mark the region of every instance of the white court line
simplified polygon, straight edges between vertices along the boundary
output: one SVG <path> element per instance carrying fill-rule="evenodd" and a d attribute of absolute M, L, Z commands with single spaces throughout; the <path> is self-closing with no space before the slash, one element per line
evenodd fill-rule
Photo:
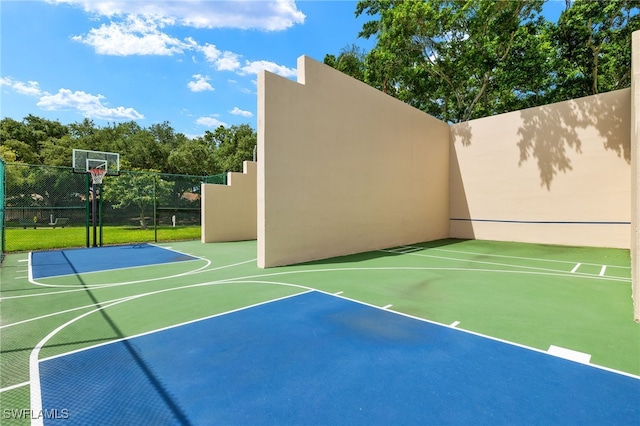
<path fill-rule="evenodd" d="M 383 307 L 381 308 L 383 309 L 387 309 L 393 306 L 392 304 L 389 304 Z"/>
<path fill-rule="evenodd" d="M 104 273 L 115 272 L 123 271 L 131 269 L 137 269 L 167 265 L 174 266 L 170 263 L 163 262 L 159 263 L 154 263 L 143 265 L 133 266 L 118 268 L 99 270 L 95 271 L 81 272 L 80 275 L 91 275 Z M 47 287 L 57 287 L 55 288 L 66 287 L 63 285 L 59 285 L 42 283 L 37 281 L 31 277 L 30 282 L 35 285 Z M 52 276 L 42 277 L 45 279 L 57 278 L 72 277 L 79 275 L 78 273 L 71 273 L 67 274 Z M 196 258 L 196 259 L 177 262 L 175 263 L 186 264 L 193 262 L 204 261 L 210 265 L 211 261 L 203 258 Z M 97 284 L 93 286 L 100 286 L 104 284 Z M 89 287 L 92 285 L 88 285 Z M 72 286 L 65 286 L 70 287 Z"/>
<path fill-rule="evenodd" d="M 250 283 L 271 284 L 301 288 L 301 292 L 276 298 L 231 310 L 202 317 L 176 324 L 152 330 L 129 336 L 116 339 L 86 347 L 55 355 L 50 356 L 39 360 L 41 362 L 50 360 L 85 351 L 144 336 L 172 329 L 229 314 L 238 312 L 263 305 L 291 298 L 314 291 L 319 291 L 308 287 L 300 285 L 281 282 L 251 281 L 241 282 L 244 283 Z M 168 291 L 176 291 L 188 288 L 186 287 L 179 287 L 177 288 L 167 289 L 124 298 L 108 305 L 101 307 L 81 316 L 82 317 L 87 315 L 112 306 L 121 302 L 127 302 L 141 297 L 145 297 Z M 193 284 L 190 288 L 207 286 L 211 286 L 228 283 L 222 282 L 210 282 L 208 283 Z M 66 324 L 65 326 L 70 324 L 81 317 L 77 317 Z"/>
<path fill-rule="evenodd" d="M 599 276 L 604 276 L 605 272 L 606 272 L 607 266 L 605 265 L 603 265 L 599 274 Z"/>
<path fill-rule="evenodd" d="M 573 361 L 585 364 L 589 364 L 590 362 L 591 355 L 589 354 L 553 345 L 552 344 L 546 352 L 552 355 Z"/>
<path fill-rule="evenodd" d="M 455 321 L 449 325 L 452 327 L 457 327 L 460 323 L 460 321 Z"/>
<path fill-rule="evenodd" d="M 343 293 L 343 291 L 340 291 L 333 294 L 338 295 L 344 294 Z"/>
<path fill-rule="evenodd" d="M 475 260 L 455 258 L 416 253 L 406 253 L 410 256 L 416 256 L 428 258 L 447 260 L 469 263 L 474 263 L 513 268 L 525 269 L 535 271 L 540 271 L 562 273 L 563 276 L 569 276 L 566 271 L 564 271 L 553 269 L 520 265 Z M 575 275 L 586 278 L 591 277 L 600 278 L 594 274 L 580 273 L 576 273 Z M 605 279 L 612 279 L 618 280 L 617 277 L 601 277 Z M 620 281 L 631 281 L 631 278 L 621 278 Z M 388 252 L 388 250 L 378 250 L 384 252 Z M 545 275 L 545 273 L 541 273 L 539 274 Z M 468 269 L 467 267 L 462 269 Z"/>
<path fill-rule="evenodd" d="M 206 272 L 210 272 L 232 267 L 256 261 L 256 258 L 250 260 L 239 262 L 234 264 L 224 265 L 209 269 L 204 269 L 211 265 L 211 260 L 207 260 L 208 264 L 194 270 L 170 276 L 166 276 L 141 280 L 118 283 L 113 283 L 90 285 L 85 286 L 94 289 L 100 289 L 128 285 L 165 280 L 169 279 L 198 274 Z M 86 288 L 77 288 L 77 286 L 59 286 L 50 286 L 48 287 L 61 288 L 75 287 L 70 290 L 54 291 L 43 293 L 32 294 L 13 296 L 0 297 L 0 301 L 7 299 L 29 298 L 30 297 L 48 296 L 74 292 L 82 292 L 86 291 Z"/>
<path fill-rule="evenodd" d="M 40 350 L 52 337 L 67 326 L 93 313 L 119 304 L 155 294 L 183 290 L 190 288 L 229 283 L 262 283 L 272 285 L 285 285 L 307 290 L 307 291 L 283 297 L 282 299 L 303 294 L 314 289 L 302 285 L 282 282 L 264 281 L 249 281 L 245 279 L 254 277 L 236 277 L 238 278 L 190 285 L 190 286 L 159 290 L 147 293 L 127 297 L 85 313 L 65 323 L 54 330 L 38 343 L 31 353 L 30 360 L 31 398 L 31 409 L 42 409 L 42 404 L 39 371 L 39 362 L 76 352 L 90 349 L 90 347 L 40 360 L 38 358 Z M 548 353 L 540 350 L 478 333 L 456 329 L 475 335 L 542 353 Z M 117 341 L 130 339 L 135 337 L 152 333 L 225 314 L 221 313 L 210 316 L 179 324 L 121 339 Z M 588 364 L 596 368 L 639 379 L 636 375 L 593 364 Z M 393 311 L 403 316 L 438 325 L 444 325 L 415 316 Z M 308 272 L 310 271 L 288 271 L 283 273 L 261 274 L 265 277 L 277 275 L 287 275 L 291 273 Z M 382 308 L 364 302 L 340 296 L 336 296 L 364 305 L 370 306 L 378 309 Z M 392 269 L 408 269 L 406 268 L 355 268 L 351 270 Z M 228 312 L 234 312 L 256 306 L 252 305 Z M 112 341 L 98 345 L 92 347 L 101 346 L 116 342 Z M 315 290 L 323 293 L 330 294 L 320 290 Z M 314 270 L 319 273 L 324 270 Z M 256 304 L 270 303 L 269 301 Z"/>
<path fill-rule="evenodd" d="M 28 259 L 19 259 L 18 262 L 28 262 Z"/>
<path fill-rule="evenodd" d="M 36 317 L 34 317 L 23 320 L 13 323 L 2 325 L 0 326 L 0 330 L 3 329 L 14 326 L 34 321 L 63 314 L 71 312 L 95 307 L 97 304 L 92 304 L 69 309 L 60 311 Z M 118 298 L 111 300 L 106 301 L 100 303 L 109 303 L 121 300 L 130 296 Z"/>
<path fill-rule="evenodd" d="M 423 248 L 421 247 L 407 247 L 398 252 L 402 254 L 407 254 L 413 252 L 423 250 Z"/>
<path fill-rule="evenodd" d="M 456 270 L 461 272 L 472 273 L 482 272 L 495 273 L 526 274 L 545 276 L 558 276 L 571 277 L 566 273 L 549 273 L 511 270 L 509 271 L 489 269 L 449 268 L 407 267 L 381 267 L 377 268 L 336 268 L 296 271 L 286 271 L 274 273 L 261 274 L 247 277 L 237 277 L 205 283 L 201 283 L 188 286 L 161 290 L 139 295 L 127 297 L 86 313 L 75 318 L 54 330 L 41 341 L 33 350 L 30 357 L 30 375 L 32 391 L 31 395 L 32 409 L 42 408 L 38 360 L 40 350 L 48 340 L 65 327 L 95 312 L 121 303 L 131 301 L 146 296 L 171 291 L 185 290 L 189 288 L 218 284 L 233 283 L 241 283 L 248 278 L 281 276 L 295 274 L 301 274 L 315 272 L 338 272 L 342 273 L 350 271 L 376 270 Z M 546 353 L 547 352 L 510 342 L 477 333 L 469 332 L 468 333 L 532 350 L 538 352 Z M 623 372 L 600 366 L 589 364 L 593 367 L 638 379 L 639 377 L 632 374 Z M 436 324 L 432 321 L 406 314 L 401 315 Z M 308 287 L 292 284 L 287 284 L 302 289 L 312 290 Z M 285 285 L 285 283 L 265 282 L 265 284 L 278 285 Z M 365 305 L 369 304 L 351 299 L 347 299 Z M 584 276 L 583 278 L 598 278 L 594 276 Z M 629 280 L 614 279 L 618 281 L 627 281 Z M 543 268 L 534 268 L 539 270 Z M 614 278 L 605 278 L 612 280 Z"/>
<path fill-rule="evenodd" d="M 19 388 L 25 386 L 29 385 L 31 383 L 28 381 L 26 382 L 25 382 L 13 385 L 3 388 L 0 389 L 0 393 L 7 391 L 8 391 Z"/>
<path fill-rule="evenodd" d="M 571 271 L 571 273 L 575 273 L 582 264 L 581 263 L 577 263 Z"/>
<path fill-rule="evenodd" d="M 458 328 L 454 330 L 461 332 L 480 337 L 490 340 L 525 349 L 542 354 L 551 355 L 549 352 L 522 344 L 487 335 L 481 333 Z M 598 369 L 640 380 L 640 376 L 623 371 L 587 362 L 585 365 Z M 427 323 L 433 324 L 439 326 L 447 327 L 446 325 L 432 320 L 397 311 L 392 311 L 392 313 Z M 374 308 L 381 309 L 380 307 L 361 301 L 343 296 L 337 296 L 343 299 Z M 579 354 L 583 353 L 566 349 L 564 350 Z M 330 294 L 320 290 L 314 290 L 316 291 L 330 295 Z M 560 348 L 561 352 L 565 348 Z M 550 349 L 555 346 L 551 345 Z M 591 356 L 589 354 L 582 354 L 586 355 Z"/>
<path fill-rule="evenodd" d="M 558 260 L 552 259 L 539 258 L 525 257 L 505 255 L 493 254 L 477 252 L 473 252 L 453 250 L 443 249 L 434 247 L 432 248 L 428 248 L 428 250 L 434 250 L 447 252 L 464 254 L 479 255 L 494 257 L 498 257 L 516 259 L 529 260 L 545 262 L 562 263 L 577 263 L 573 261 Z M 630 269 L 630 266 L 611 266 L 615 268 Z M 588 265 L 599 265 L 594 263 L 582 263 Z"/>
<path fill-rule="evenodd" d="M 18 277 L 14 277 L 15 280 L 21 279 L 25 279 L 29 277 L 27 276 L 20 276 Z"/>
<path fill-rule="evenodd" d="M 412 248 L 409 246 L 400 246 L 402 247 L 398 247 L 386 250 L 389 252 L 400 254 L 404 253 L 403 251 Z"/>

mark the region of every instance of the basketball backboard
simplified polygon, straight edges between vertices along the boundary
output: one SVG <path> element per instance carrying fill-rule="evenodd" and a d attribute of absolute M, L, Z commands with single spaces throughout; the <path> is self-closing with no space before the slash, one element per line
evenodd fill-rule
<path fill-rule="evenodd" d="M 118 153 L 96 151 L 79 149 L 73 149 L 72 156 L 72 165 L 74 173 L 88 173 L 90 169 L 98 168 L 107 170 L 107 175 L 119 175 L 120 165 Z"/>

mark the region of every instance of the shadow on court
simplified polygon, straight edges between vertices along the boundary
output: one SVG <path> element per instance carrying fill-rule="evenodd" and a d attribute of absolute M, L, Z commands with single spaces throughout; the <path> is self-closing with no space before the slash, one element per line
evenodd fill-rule
<path fill-rule="evenodd" d="M 127 383 L 119 383 L 115 391 L 120 392 L 124 389 L 135 389 L 135 399 L 139 405 L 144 405 L 145 409 L 137 412 L 145 423 L 156 419 L 161 419 L 160 424 L 166 422 L 169 417 L 173 418 L 178 424 L 187 425 L 191 424 L 184 412 L 144 360 L 142 356 L 128 339 L 122 340 L 122 347 L 126 350 L 119 357 L 106 357 L 102 359 L 105 367 L 113 367 L 114 363 L 122 362 L 129 363 L 133 360 L 137 370 L 137 374 L 128 375 L 126 379 Z M 79 273 L 74 269 L 75 274 L 104 321 L 115 334 L 118 340 L 127 337 L 109 315 L 90 289 L 82 279 Z M 114 424 L 120 422 L 125 414 L 116 410 L 112 415 Z M 48 409 L 45 398 L 43 395 L 43 408 Z M 72 268 L 74 264 L 67 259 Z M 134 401 L 129 401 L 131 407 Z M 111 342 L 114 338 L 108 338 Z M 129 416 L 127 421 L 132 420 Z M 78 413 L 75 413 L 76 418 Z"/>

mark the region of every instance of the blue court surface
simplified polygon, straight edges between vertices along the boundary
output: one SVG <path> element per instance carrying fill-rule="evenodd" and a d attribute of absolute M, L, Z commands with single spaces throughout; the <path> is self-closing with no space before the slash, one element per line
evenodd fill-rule
<path fill-rule="evenodd" d="M 160 247 L 148 244 L 129 245 L 48 251 L 31 253 L 31 271 L 33 279 L 117 269 L 191 260 L 197 260 L 197 258 Z"/>
<path fill-rule="evenodd" d="M 313 291 L 188 324 L 39 362 L 43 409 L 68 409 L 68 419 L 47 419 L 44 424 L 99 424 L 286 425 L 465 424 L 588 425 L 637 424 L 640 414 L 640 379 L 589 366 L 451 328 L 426 322 L 324 293 Z"/>

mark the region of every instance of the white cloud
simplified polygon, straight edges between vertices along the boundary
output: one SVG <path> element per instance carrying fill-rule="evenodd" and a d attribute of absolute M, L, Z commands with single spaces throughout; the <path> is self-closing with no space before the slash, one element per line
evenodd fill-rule
<path fill-rule="evenodd" d="M 145 117 L 132 108 L 126 108 L 121 106 L 114 108 L 109 108 L 103 104 L 104 96 L 99 94 L 94 95 L 81 91 L 72 91 L 68 89 L 60 88 L 57 94 L 53 95 L 48 94 L 41 97 L 37 105 L 41 108 L 47 110 L 53 110 L 74 109 L 79 111 L 87 117 L 108 120 L 131 120 L 142 119 Z"/>
<path fill-rule="evenodd" d="M 161 21 L 141 18 L 137 16 L 130 15 L 123 22 L 112 22 L 108 25 L 103 24 L 98 28 L 91 29 L 87 35 L 71 37 L 74 40 L 92 46 L 98 54 L 125 56 L 130 55 L 172 55 L 178 53 L 182 53 L 186 50 L 194 48 L 196 43 L 193 39 L 180 40 L 170 36 L 159 30 L 166 24 Z"/>
<path fill-rule="evenodd" d="M 187 85 L 191 91 L 195 92 L 208 91 L 213 91 L 214 87 L 207 81 L 210 80 L 210 76 L 205 76 L 198 74 L 193 75 L 194 81 L 189 81 Z"/>
<path fill-rule="evenodd" d="M 229 51 L 225 51 L 221 57 L 215 61 L 215 68 L 219 71 L 234 71 L 238 69 L 240 65 L 239 59 L 240 55 L 234 53 Z"/>
<path fill-rule="evenodd" d="M 204 54 L 206 60 L 214 65 L 214 68 L 219 71 L 235 71 L 240 67 L 239 56 L 241 55 L 228 51 L 221 52 L 215 45 L 207 43 L 203 46 L 199 46 L 199 50 Z"/>
<path fill-rule="evenodd" d="M 220 56 L 222 52 L 214 45 L 207 42 L 204 46 L 200 46 L 199 49 L 204 55 L 206 60 L 209 62 L 213 62 L 217 60 Z"/>
<path fill-rule="evenodd" d="M 262 60 L 258 61 L 246 61 L 246 65 L 240 69 L 239 74 L 244 75 L 253 74 L 257 75 L 259 73 L 264 70 L 280 75 L 284 77 L 292 77 L 296 76 L 297 72 L 295 68 L 289 68 L 285 66 L 279 65 L 273 62 Z"/>
<path fill-rule="evenodd" d="M 231 114 L 246 117 L 252 117 L 253 115 L 254 114 L 249 111 L 241 110 L 240 108 L 236 107 L 233 108 L 233 109 L 229 111 Z"/>
<path fill-rule="evenodd" d="M 16 92 L 20 94 L 29 96 L 38 97 L 42 96 L 48 93 L 39 88 L 39 83 L 35 81 L 29 81 L 25 83 L 20 81 L 13 80 L 12 78 L 6 77 L 2 77 L 0 80 L 0 86 L 8 86 Z"/>
<path fill-rule="evenodd" d="M 213 1 L 189 0 L 123 1 L 80 0 L 46 0 L 52 3 L 66 3 L 81 6 L 85 11 L 108 17 L 127 15 L 138 15 L 156 18 L 161 17 L 172 21 L 177 25 L 199 28 L 221 28 L 254 29 L 269 31 L 277 31 L 284 30 L 298 24 L 304 23 L 305 15 L 298 10 L 294 0 L 252 1 Z"/>
<path fill-rule="evenodd" d="M 196 124 L 208 127 L 213 127 L 215 128 L 221 126 L 227 127 L 229 125 L 228 124 L 217 119 L 218 115 L 211 115 L 213 116 L 201 117 L 196 120 Z"/>
<path fill-rule="evenodd" d="M 246 61 L 243 67 L 240 61 L 242 55 L 234 52 L 221 50 L 215 44 L 207 43 L 200 45 L 192 36 L 181 40 L 168 34 L 164 29 L 177 25 L 192 25 L 194 21 L 210 22 L 214 15 L 226 16 L 223 26 L 235 28 L 250 28 L 273 29 L 280 28 L 284 16 L 298 16 L 294 0 L 256 1 L 239 0 L 235 1 L 215 1 L 187 0 L 179 1 L 159 0 L 154 2 L 140 1 L 110 1 L 48 0 L 57 3 L 71 3 L 81 5 L 88 11 L 109 17 L 113 21 L 90 30 L 87 34 L 73 36 L 73 40 L 92 46 L 98 54 L 126 56 L 131 55 L 166 55 L 183 54 L 188 51 L 200 52 L 215 70 L 235 72 L 240 75 L 258 74 L 263 69 L 285 77 L 294 77 L 297 73 L 295 69 L 264 60 Z M 232 24 L 233 20 L 228 13 L 246 18 L 246 22 L 253 22 L 251 17 L 265 18 L 260 13 L 273 17 L 265 26 L 256 25 Z M 298 22 L 304 22 L 304 14 Z M 192 61 L 196 63 L 196 57 L 192 55 Z"/>

